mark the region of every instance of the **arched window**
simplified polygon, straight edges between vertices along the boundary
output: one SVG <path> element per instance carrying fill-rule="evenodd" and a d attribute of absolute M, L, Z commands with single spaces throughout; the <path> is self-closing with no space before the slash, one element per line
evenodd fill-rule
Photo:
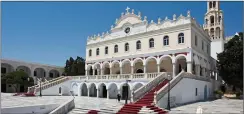
<path fill-rule="evenodd" d="M 214 22 L 214 16 L 210 16 L 210 23 L 213 24 Z"/>
<path fill-rule="evenodd" d="M 219 18 L 218 22 L 220 23 L 221 21 L 221 16 L 219 16 Z"/>
<path fill-rule="evenodd" d="M 208 22 L 208 19 L 205 19 L 205 23 L 207 26 Z"/>
<path fill-rule="evenodd" d="M 108 54 L 108 47 L 106 45 L 105 50 L 105 54 Z"/>
<path fill-rule="evenodd" d="M 89 56 L 92 56 L 92 50 L 90 48 L 89 52 Z"/>
<path fill-rule="evenodd" d="M 209 8 L 212 8 L 212 2 L 209 2 Z"/>
<path fill-rule="evenodd" d="M 127 43 L 125 43 L 125 51 L 129 51 L 129 44 Z"/>
<path fill-rule="evenodd" d="M 217 7 L 216 6 L 216 1 L 213 1 L 213 8 Z"/>
<path fill-rule="evenodd" d="M 97 48 L 96 51 L 96 55 L 99 55 L 99 48 Z"/>
<path fill-rule="evenodd" d="M 114 53 L 117 53 L 118 51 L 118 45 L 115 45 L 114 48 Z"/>
<path fill-rule="evenodd" d="M 137 51 L 139 49 L 141 49 L 141 41 L 139 39 L 136 43 L 136 47 Z"/>
<path fill-rule="evenodd" d="M 179 45 L 180 43 L 184 43 L 184 34 L 182 33 L 181 32 L 178 36 L 178 41 Z"/>
<path fill-rule="evenodd" d="M 166 46 L 167 45 L 169 45 L 169 37 L 168 36 L 164 36 L 163 40 L 163 44 Z"/>
<path fill-rule="evenodd" d="M 152 38 L 150 39 L 149 40 L 149 47 L 152 48 L 154 47 L 154 39 Z"/>

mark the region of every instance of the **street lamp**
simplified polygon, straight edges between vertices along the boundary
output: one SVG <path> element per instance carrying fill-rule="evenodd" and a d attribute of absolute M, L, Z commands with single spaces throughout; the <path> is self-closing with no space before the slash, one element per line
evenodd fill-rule
<path fill-rule="evenodd" d="M 171 77 L 172 76 L 168 75 L 168 103 L 167 108 L 170 112 L 170 83 Z"/>
<path fill-rule="evenodd" d="M 41 94 L 42 90 L 41 86 L 42 76 L 40 79 L 40 95 L 38 96 L 42 97 L 42 92 Z"/>
<path fill-rule="evenodd" d="M 127 105 L 128 96 L 129 92 L 128 91 L 130 90 L 127 90 L 126 93 L 125 105 L 126 103 Z M 126 80 L 126 85 L 127 89 L 129 88 L 128 83 L 129 82 L 132 80 Z"/>

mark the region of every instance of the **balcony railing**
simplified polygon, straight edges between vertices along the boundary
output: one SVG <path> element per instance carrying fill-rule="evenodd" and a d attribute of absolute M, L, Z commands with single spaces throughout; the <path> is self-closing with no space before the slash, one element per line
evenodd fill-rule
<path fill-rule="evenodd" d="M 115 79 L 113 80 L 122 79 L 153 79 L 157 77 L 160 72 L 158 74 L 158 72 L 156 73 L 143 73 L 127 74 L 119 74 L 103 75 L 95 75 L 79 76 L 71 76 L 72 79 L 81 80 L 109 80 L 113 79 L 111 80 Z"/>

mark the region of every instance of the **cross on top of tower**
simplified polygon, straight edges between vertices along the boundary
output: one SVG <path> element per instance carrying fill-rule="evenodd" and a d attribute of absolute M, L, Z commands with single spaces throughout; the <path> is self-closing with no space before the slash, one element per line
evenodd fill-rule
<path fill-rule="evenodd" d="M 127 6 L 126 10 L 128 14 L 130 8 Z"/>

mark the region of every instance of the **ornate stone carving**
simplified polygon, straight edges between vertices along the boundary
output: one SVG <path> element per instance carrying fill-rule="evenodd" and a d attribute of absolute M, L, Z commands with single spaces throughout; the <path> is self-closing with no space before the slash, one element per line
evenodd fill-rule
<path fill-rule="evenodd" d="M 144 21 L 147 21 L 147 16 L 144 16 Z"/>
<path fill-rule="evenodd" d="M 134 14 L 134 9 L 132 9 L 132 14 Z"/>
<path fill-rule="evenodd" d="M 162 23 L 161 22 L 161 18 L 158 18 L 158 24 Z"/>
<path fill-rule="evenodd" d="M 187 17 L 190 17 L 190 11 L 188 9 L 187 13 Z"/>
<path fill-rule="evenodd" d="M 176 14 L 173 15 L 173 20 L 176 20 Z"/>

